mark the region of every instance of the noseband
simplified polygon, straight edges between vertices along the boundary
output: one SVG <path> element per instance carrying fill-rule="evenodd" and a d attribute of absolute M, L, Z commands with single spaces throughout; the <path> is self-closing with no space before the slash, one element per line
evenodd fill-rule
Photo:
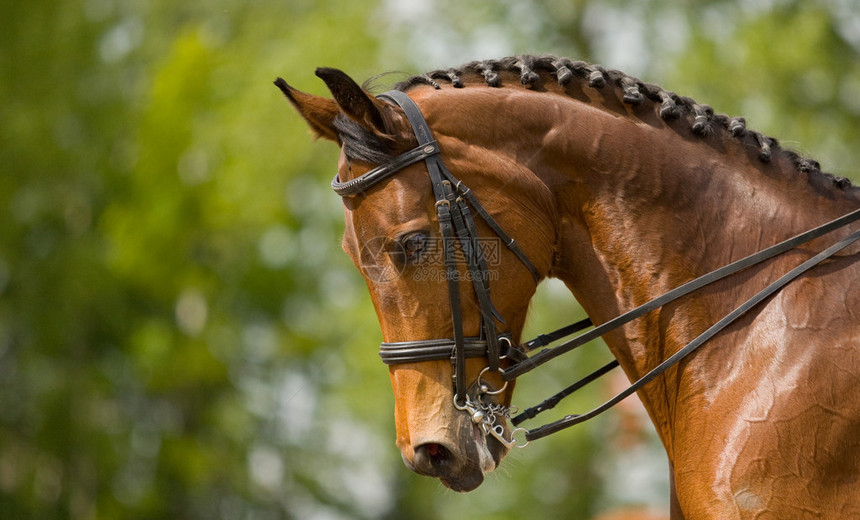
<path fill-rule="evenodd" d="M 469 412 L 476 423 L 509 447 L 525 445 L 503 438 L 504 427 L 495 423 L 497 415 L 507 415 L 500 405 L 481 403 L 480 394 L 496 394 L 478 381 L 478 401 L 469 398 L 465 373 L 465 358 L 488 358 L 488 370 L 498 371 L 507 382 L 561 354 L 566 353 L 698 289 L 795 248 L 860 219 L 860 209 L 690 281 L 663 295 L 554 347 L 544 349 L 529 357 L 527 353 L 593 326 L 589 318 L 515 346 L 510 336 L 497 331 L 495 322 L 505 323 L 490 300 L 489 273 L 483 251 L 479 244 L 472 211 L 482 219 L 527 268 L 537 283 L 541 280 L 540 274 L 516 243 L 483 208 L 468 188 L 451 174 L 439 157 L 440 149 L 417 105 L 402 91 L 389 91 L 379 97 L 396 103 L 404 112 L 412 127 L 418 142 L 417 147 L 352 180 L 340 182 L 336 174 L 331 184 L 335 192 L 343 197 L 359 194 L 392 176 L 407 166 L 425 161 L 436 201 L 435 206 L 442 237 L 445 269 L 453 322 L 453 338 L 381 343 L 379 356 L 388 365 L 450 359 L 454 366 L 455 407 Z M 592 418 L 613 406 L 676 364 L 741 316 L 802 274 L 860 239 L 860 231 L 856 231 L 793 269 L 748 300 L 609 401 L 585 414 L 572 415 L 526 432 L 526 441 L 542 437 Z M 481 331 L 479 337 L 464 337 L 459 287 L 458 244 L 473 284 L 481 312 Z M 563 398 L 617 366 L 618 362 L 614 360 L 536 406 L 511 419 L 515 425 L 553 407 Z M 513 363 L 502 370 L 500 362 L 506 358 Z"/>

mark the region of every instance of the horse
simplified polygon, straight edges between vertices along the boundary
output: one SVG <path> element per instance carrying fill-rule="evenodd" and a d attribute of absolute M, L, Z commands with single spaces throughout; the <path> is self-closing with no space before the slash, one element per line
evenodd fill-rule
<path fill-rule="evenodd" d="M 316 69 L 334 99 L 303 93 L 279 78 L 275 83 L 317 136 L 337 143 L 341 150 L 333 186 L 343 199 L 345 225 L 342 246 L 364 277 L 382 332 L 381 356 L 388 364 L 395 401 L 396 444 L 407 467 L 462 493 L 476 488 L 520 440 L 507 419 L 516 380 L 510 368 L 530 363 L 521 337 L 530 299 L 543 278 L 560 278 L 598 328 L 635 308 L 642 311 L 610 330 L 597 330 L 643 403 L 665 449 L 670 468 L 670 510 L 672 519 L 785 518 L 860 518 L 860 256 L 856 218 L 796 243 L 790 238 L 860 209 L 860 190 L 844 178 L 822 172 L 819 164 L 746 127 L 745 119 L 716 113 L 712 108 L 616 70 L 553 56 L 517 56 L 481 61 L 410 77 L 382 96 L 374 96 L 339 69 Z M 647 302 L 779 243 L 789 243 L 781 251 L 652 307 Z M 704 334 L 708 341 L 687 348 Z"/>

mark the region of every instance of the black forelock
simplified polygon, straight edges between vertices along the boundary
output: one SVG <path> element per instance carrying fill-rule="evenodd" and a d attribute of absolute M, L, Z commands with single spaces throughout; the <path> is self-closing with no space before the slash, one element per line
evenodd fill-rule
<path fill-rule="evenodd" d="M 361 161 L 373 164 L 383 164 L 389 162 L 394 156 L 394 142 L 374 134 L 346 115 L 340 114 L 334 119 L 333 126 L 337 132 L 345 153 L 349 159 Z"/>

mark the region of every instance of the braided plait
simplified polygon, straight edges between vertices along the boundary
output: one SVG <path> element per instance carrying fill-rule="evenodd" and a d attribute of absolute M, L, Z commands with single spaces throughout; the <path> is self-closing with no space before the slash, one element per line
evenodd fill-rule
<path fill-rule="evenodd" d="M 659 106 L 657 112 L 661 118 L 667 121 L 679 120 L 686 115 L 693 133 L 703 137 L 722 131 L 748 145 L 758 149 L 758 158 L 763 162 L 770 162 L 775 151 L 785 154 L 799 172 L 807 175 L 817 173 L 825 176 L 842 189 L 852 186 L 849 180 L 821 172 L 818 162 L 803 158 L 794 152 L 781 150 L 777 141 L 760 133 L 748 130 L 744 118 L 715 114 L 712 108 L 687 97 L 681 97 L 656 85 L 643 83 L 638 79 L 617 70 L 607 70 L 601 66 L 550 55 L 521 55 L 494 60 L 474 61 L 457 68 L 435 71 L 411 77 L 395 86 L 398 90 L 406 90 L 415 85 L 429 85 L 436 89 L 441 89 L 440 81 L 446 81 L 456 88 L 463 88 L 467 85 L 462 78 L 477 75 L 490 87 L 502 87 L 501 73 L 517 74 L 521 84 L 531 89 L 551 77 L 563 88 L 575 81 L 590 89 L 603 89 L 608 86 L 618 90 L 623 103 L 633 106 L 642 106 L 647 99 Z"/>

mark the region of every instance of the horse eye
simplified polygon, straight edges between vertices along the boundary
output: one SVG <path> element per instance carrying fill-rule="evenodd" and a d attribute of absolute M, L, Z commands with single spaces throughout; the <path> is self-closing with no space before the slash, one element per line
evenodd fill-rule
<path fill-rule="evenodd" d="M 407 261 L 415 261 L 426 247 L 428 238 L 425 233 L 417 232 L 408 235 L 401 240 L 401 244 Z"/>

